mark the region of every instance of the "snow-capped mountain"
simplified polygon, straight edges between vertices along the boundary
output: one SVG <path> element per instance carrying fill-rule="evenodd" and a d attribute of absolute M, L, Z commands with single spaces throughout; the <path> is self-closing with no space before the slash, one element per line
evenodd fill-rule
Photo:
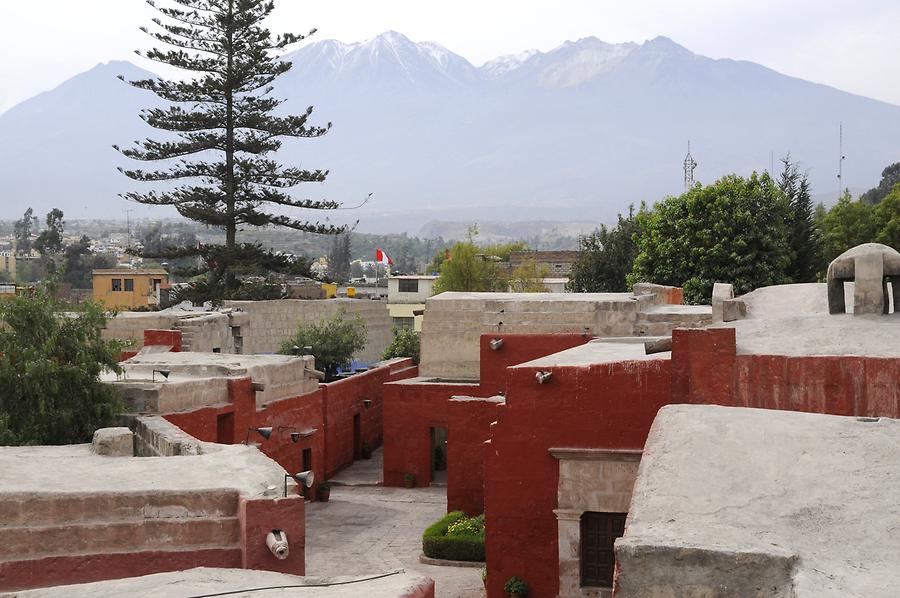
<path fill-rule="evenodd" d="M 336 220 L 360 221 L 360 230 L 413 231 L 430 220 L 612 220 L 631 203 L 652 202 L 682 189 L 682 165 L 688 139 L 699 165 L 695 176 L 706 183 L 732 171 L 741 174 L 769 168 L 773 159 L 790 152 L 809 172 L 816 195 L 836 194 L 837 128 L 844 126 L 844 186 L 866 189 L 876 183 L 883 166 L 900 160 L 900 108 L 780 74 L 755 63 L 704 58 L 662 36 L 642 43 L 609 44 L 593 37 L 566 43 L 546 52 L 530 51 L 489 61 L 479 68 L 435 42 L 415 42 L 393 31 L 363 42 L 318 41 L 285 55 L 295 67 L 276 83 L 275 95 L 287 99 L 284 108 L 295 113 L 314 105 L 313 122 L 335 125 L 324 138 L 286 141 L 278 158 L 283 162 L 332 171 L 326 183 L 297 190 L 299 195 L 337 199 L 352 205 L 372 191 L 375 199 L 361 210 L 334 214 Z M 115 194 L 136 187 L 115 170 L 127 161 L 110 148 L 112 144 L 127 145 L 132 139 L 160 136 L 137 117 L 140 109 L 156 104 L 155 97 L 117 81 L 116 74 L 138 79 L 150 74 L 129 63 L 109 63 L 92 69 L 0 115 L 0 219 L 11 219 L 31 205 L 39 214 L 59 206 L 69 218 L 119 216 L 128 205 Z M 172 215 L 161 208 L 140 208 L 142 214 Z"/>

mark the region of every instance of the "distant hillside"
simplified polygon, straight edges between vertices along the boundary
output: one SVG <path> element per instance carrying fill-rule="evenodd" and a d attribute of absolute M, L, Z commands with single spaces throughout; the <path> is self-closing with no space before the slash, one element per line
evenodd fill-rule
<path fill-rule="evenodd" d="M 808 170 L 815 195 L 828 198 L 837 194 L 837 124 L 844 126 L 844 186 L 867 189 L 876 184 L 883 167 L 900 159 L 900 108 L 781 74 L 754 63 L 699 56 L 663 36 L 643 43 L 609 44 L 593 37 L 565 43 L 553 50 L 501 57 L 478 68 L 435 42 L 416 42 L 390 31 L 366 42 L 349 44 L 331 40 L 309 44 L 288 55 L 295 68 L 278 81 L 275 94 L 289 99 L 286 107 L 295 113 L 315 105 L 314 123 L 335 123 L 326 138 L 289 141 L 282 150 L 281 160 L 332 171 L 327 183 L 301 190 L 305 197 L 338 199 L 354 206 L 371 191 L 374 199 L 362 209 L 332 213 L 333 222 L 360 222 L 359 231 L 416 232 L 429 222 L 546 221 L 611 222 L 632 203 L 653 202 L 682 189 L 682 160 L 690 138 L 699 181 L 710 182 L 724 174 L 764 169 L 788 151 Z M 139 109 L 154 105 L 154 97 L 115 80 L 116 74 L 138 79 L 149 74 L 128 62 L 102 64 L 0 115 L 0 218 L 15 218 L 30 204 L 39 214 L 58 206 L 71 218 L 108 217 L 134 207 L 137 215 L 164 218 L 175 213 L 127 204 L 115 194 L 136 187 L 115 170 L 127 161 L 109 147 L 156 134 L 138 118 Z"/>

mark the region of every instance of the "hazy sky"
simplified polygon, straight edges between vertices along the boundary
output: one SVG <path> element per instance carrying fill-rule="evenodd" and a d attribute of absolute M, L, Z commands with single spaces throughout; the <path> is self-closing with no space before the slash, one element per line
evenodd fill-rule
<path fill-rule="evenodd" d="M 392 28 L 417 41 L 434 40 L 478 65 L 495 56 L 533 48 L 548 50 L 564 41 L 592 35 L 609 42 L 640 41 L 664 34 L 697 53 L 712 57 L 752 60 L 784 73 L 900 105 L 900 0 L 276 0 L 278 6 L 269 26 L 274 31 L 319 29 L 316 39 L 364 40 Z M 100 62 L 116 59 L 136 59 L 132 50 L 149 46 L 149 39 L 137 30 L 156 13 L 141 0 L 0 0 L 0 112 Z"/>

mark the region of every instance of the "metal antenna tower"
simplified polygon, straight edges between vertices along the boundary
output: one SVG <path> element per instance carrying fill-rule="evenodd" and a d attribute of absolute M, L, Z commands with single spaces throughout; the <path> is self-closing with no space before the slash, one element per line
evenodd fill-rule
<path fill-rule="evenodd" d="M 690 150 L 690 142 L 688 139 L 688 151 L 683 163 L 684 167 L 684 188 L 685 192 L 689 191 L 694 185 L 694 170 L 698 165 L 691 155 Z"/>
<path fill-rule="evenodd" d="M 839 199 L 844 191 L 843 181 L 842 176 L 842 172 L 843 162 L 847 157 L 843 154 L 842 143 L 843 134 L 842 133 L 842 122 L 840 122 L 839 127 L 839 167 L 837 177 L 839 182 L 838 197 Z"/>

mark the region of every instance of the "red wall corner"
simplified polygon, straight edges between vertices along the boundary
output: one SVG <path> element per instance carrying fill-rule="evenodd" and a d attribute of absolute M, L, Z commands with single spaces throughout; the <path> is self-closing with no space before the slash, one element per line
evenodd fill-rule
<path fill-rule="evenodd" d="M 239 508 L 239 517 L 241 534 L 242 568 L 248 569 L 274 571 L 296 575 L 305 575 L 305 504 L 303 498 L 296 496 L 290 496 L 286 498 L 266 499 L 248 499 L 241 496 Z M 281 561 L 273 555 L 266 544 L 266 535 L 274 529 L 280 529 L 286 533 L 289 544 L 289 556 Z"/>
<path fill-rule="evenodd" d="M 180 352 L 182 349 L 182 330 L 154 329 L 144 329 L 144 346 L 170 346 L 172 352 Z"/>

